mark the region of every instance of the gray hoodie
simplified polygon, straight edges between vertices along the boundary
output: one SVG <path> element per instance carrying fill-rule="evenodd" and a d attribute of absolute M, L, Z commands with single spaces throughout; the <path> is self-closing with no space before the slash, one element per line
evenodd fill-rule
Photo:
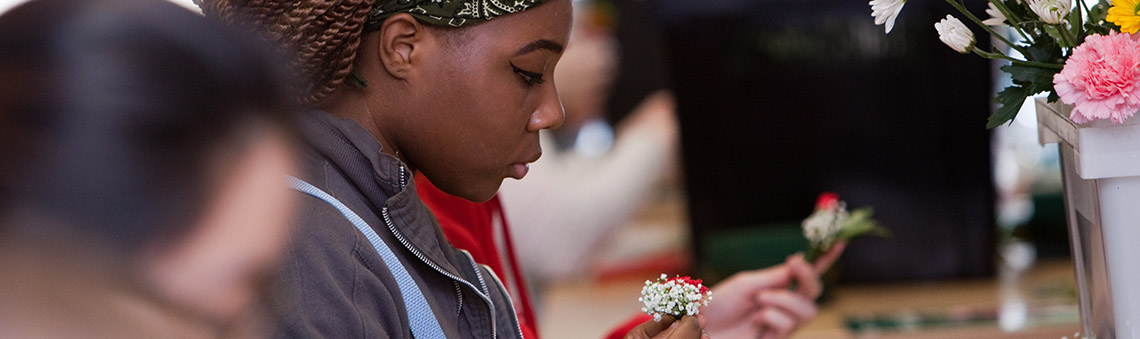
<path fill-rule="evenodd" d="M 419 286 L 448 338 L 522 338 L 509 295 L 493 272 L 485 266 L 475 264 L 467 252 L 453 248 L 445 238 L 435 218 L 417 196 L 411 174 L 398 159 L 380 152 L 381 146 L 375 138 L 355 122 L 338 118 L 326 112 L 317 111 L 304 114 L 299 120 L 301 133 L 307 147 L 300 154 L 300 164 L 306 172 L 298 177 L 332 195 L 350 208 L 375 230 L 401 261 Z M 280 272 L 273 311 L 277 319 L 275 337 L 304 338 L 412 338 L 411 332 L 398 285 L 369 241 L 333 205 L 298 191 L 299 200 L 293 241 Z"/>

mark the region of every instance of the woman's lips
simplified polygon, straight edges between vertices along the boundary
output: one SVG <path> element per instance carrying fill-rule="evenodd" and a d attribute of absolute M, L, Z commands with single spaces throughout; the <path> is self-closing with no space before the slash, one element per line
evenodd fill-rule
<path fill-rule="evenodd" d="M 513 163 L 512 168 L 511 177 L 515 179 L 521 179 L 526 176 L 529 171 L 530 163 L 519 163 Z"/>

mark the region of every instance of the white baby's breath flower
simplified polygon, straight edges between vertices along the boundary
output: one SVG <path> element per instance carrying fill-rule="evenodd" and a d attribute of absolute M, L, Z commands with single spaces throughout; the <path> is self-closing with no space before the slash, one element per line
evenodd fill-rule
<path fill-rule="evenodd" d="M 991 2 L 988 2 L 988 8 L 984 11 L 991 17 L 981 22 L 989 26 L 1001 26 L 1006 24 L 1005 21 L 1007 20 L 1003 13 Z"/>
<path fill-rule="evenodd" d="M 875 25 L 885 25 L 885 32 L 890 33 L 894 26 L 897 17 L 905 4 L 906 0 L 871 0 L 869 3 L 872 9 L 872 17 L 873 15 Z"/>
<path fill-rule="evenodd" d="M 939 35 L 939 39 L 954 50 L 964 54 L 969 53 L 972 49 L 975 43 L 974 34 L 958 19 L 950 15 L 943 19 L 934 25 Z"/>
<path fill-rule="evenodd" d="M 848 218 L 849 213 L 846 209 L 845 203 L 840 202 L 835 209 L 820 209 L 816 211 L 802 222 L 805 237 L 815 247 L 827 248 L 834 242 L 840 230 Z"/>
<path fill-rule="evenodd" d="M 662 315 L 668 315 L 678 318 L 682 316 L 699 314 L 700 307 L 706 306 L 711 299 L 711 291 L 701 283 L 700 279 L 691 279 L 687 277 L 680 277 L 669 279 L 663 274 L 657 282 L 647 281 L 641 292 L 642 296 L 638 300 L 643 303 L 642 311 L 653 316 L 655 321 L 660 321 Z"/>
<path fill-rule="evenodd" d="M 1032 11 L 1043 21 L 1049 24 L 1058 25 L 1064 23 L 1066 18 L 1069 14 L 1071 9 L 1071 0 L 1029 0 L 1028 3 Z"/>

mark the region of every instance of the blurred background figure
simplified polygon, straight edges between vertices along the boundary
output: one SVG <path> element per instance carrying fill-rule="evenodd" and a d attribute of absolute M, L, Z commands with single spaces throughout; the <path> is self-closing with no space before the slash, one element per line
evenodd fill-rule
<path fill-rule="evenodd" d="M 283 83 L 272 59 L 235 33 L 220 28 L 184 8 L 161 0 L 32 0 L 0 16 L 0 207 L 0 338 L 64 338 L 257 337 L 266 278 L 272 273 L 290 232 L 286 220 L 292 207 L 283 177 L 293 167 Z"/>

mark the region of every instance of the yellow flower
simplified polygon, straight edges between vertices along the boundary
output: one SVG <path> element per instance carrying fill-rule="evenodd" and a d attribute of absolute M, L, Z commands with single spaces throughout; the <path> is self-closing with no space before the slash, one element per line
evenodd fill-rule
<path fill-rule="evenodd" d="M 1120 26 L 1122 32 L 1131 33 L 1136 33 L 1140 28 L 1140 7 L 1140 0 L 1115 0 L 1112 7 L 1107 12 L 1106 20 Z"/>

